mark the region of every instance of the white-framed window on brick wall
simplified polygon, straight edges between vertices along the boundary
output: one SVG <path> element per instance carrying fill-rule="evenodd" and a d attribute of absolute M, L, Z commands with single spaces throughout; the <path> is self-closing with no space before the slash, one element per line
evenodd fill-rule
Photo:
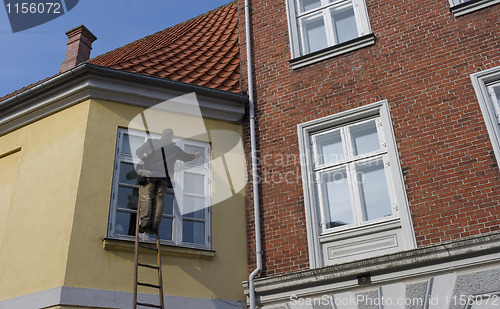
<path fill-rule="evenodd" d="M 200 158 L 187 162 L 176 161 L 173 183 L 176 188 L 168 188 L 164 200 L 164 212 L 160 227 L 160 237 L 163 244 L 204 249 L 210 249 L 210 170 L 209 161 L 204 158 L 210 158 L 210 145 L 204 142 L 174 139 L 175 143 L 187 153 L 201 152 Z M 120 128 L 118 131 L 111 201 L 108 228 L 108 237 L 116 239 L 133 240 L 135 233 L 135 225 L 138 196 L 138 176 L 133 165 L 141 162 L 134 152 L 150 138 L 158 139 L 161 135 L 137 130 Z M 155 235 L 142 235 L 154 241 Z"/>
<path fill-rule="evenodd" d="M 400 166 L 395 144 L 387 101 L 381 101 L 376 103 L 298 125 L 301 155 L 310 258 L 311 268 L 370 257 L 415 248 L 416 244 Z"/>
<path fill-rule="evenodd" d="M 499 4 L 500 0 L 449 0 L 450 6 L 450 11 L 457 17 L 476 11 L 487 7 L 492 5 Z"/>
<path fill-rule="evenodd" d="M 287 5 L 292 58 L 291 63 L 293 68 L 297 68 L 360 48 L 374 43 L 374 37 L 372 34 L 366 7 L 364 0 L 287 0 Z"/>
<path fill-rule="evenodd" d="M 477 73 L 471 75 L 472 82 L 474 87 L 490 138 L 497 163 L 500 164 L 500 66 L 492 69 Z"/>

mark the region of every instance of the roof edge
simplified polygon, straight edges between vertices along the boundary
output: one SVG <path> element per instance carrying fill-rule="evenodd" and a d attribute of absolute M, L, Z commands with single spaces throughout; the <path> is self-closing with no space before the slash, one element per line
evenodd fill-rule
<path fill-rule="evenodd" d="M 195 93 L 202 116 L 211 119 L 234 123 L 241 123 L 245 115 L 245 108 L 248 101 L 248 95 L 231 92 L 144 75 L 109 68 L 86 63 L 82 63 L 66 72 L 56 75 L 0 102 L 0 136 L 22 127 L 89 99 L 111 101 L 139 107 L 148 108 L 167 100 L 190 93 Z"/>
<path fill-rule="evenodd" d="M 60 73 L 31 87 L 0 102 L 0 108 L 29 98 L 45 90 L 56 86 L 70 79 L 88 72 L 95 73 L 106 76 L 125 79 L 129 81 L 142 82 L 148 82 L 148 85 L 156 85 L 165 87 L 179 91 L 188 92 L 195 92 L 201 95 L 206 96 L 243 103 L 248 101 L 248 95 L 241 93 L 241 94 L 197 85 L 180 82 L 147 75 L 119 70 L 84 62 L 67 71 Z"/>

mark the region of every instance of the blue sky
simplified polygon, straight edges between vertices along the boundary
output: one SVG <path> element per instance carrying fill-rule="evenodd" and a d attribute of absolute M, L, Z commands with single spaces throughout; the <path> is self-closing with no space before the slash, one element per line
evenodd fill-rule
<path fill-rule="evenodd" d="M 65 32 L 82 24 L 86 26 L 98 38 L 93 44 L 91 58 L 146 36 L 197 16 L 232 1 L 230 0 L 186 0 L 182 1 L 164 0 L 80 0 L 76 7 L 60 17 L 39 26 L 20 32 L 12 33 L 5 7 L 2 2 L 0 6 L 0 97 L 35 82 L 58 73 L 60 64 L 64 61 L 67 39 Z"/>

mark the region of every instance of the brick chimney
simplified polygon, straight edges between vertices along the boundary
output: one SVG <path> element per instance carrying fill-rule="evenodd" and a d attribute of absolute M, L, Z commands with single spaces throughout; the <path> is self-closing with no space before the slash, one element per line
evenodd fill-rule
<path fill-rule="evenodd" d="M 68 39 L 66 55 L 65 61 L 61 64 L 60 68 L 60 72 L 66 71 L 72 68 L 78 64 L 87 61 L 90 57 L 90 53 L 92 48 L 92 44 L 97 38 L 84 26 L 82 25 L 66 32 Z"/>

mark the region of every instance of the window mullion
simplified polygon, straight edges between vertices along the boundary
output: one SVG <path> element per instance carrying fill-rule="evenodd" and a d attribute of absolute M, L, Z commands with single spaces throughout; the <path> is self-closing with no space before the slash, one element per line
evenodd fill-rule
<path fill-rule="evenodd" d="M 325 30 L 327 38 L 327 42 L 328 46 L 332 46 L 336 44 L 337 44 L 338 39 L 336 38 L 335 31 L 335 26 L 332 20 L 332 9 L 334 9 L 330 7 L 323 10 L 323 17 L 325 26 Z"/>
<path fill-rule="evenodd" d="M 299 48 L 301 52 L 301 54 L 305 54 L 309 53 L 309 52 L 308 48 L 307 48 L 305 31 L 303 23 L 304 18 L 298 18 L 297 25 L 299 33 Z"/>
<path fill-rule="evenodd" d="M 322 0 L 322 11 L 327 39 L 327 42 L 328 46 L 332 46 L 336 44 L 337 40 L 335 36 L 335 31 L 334 26 L 332 21 L 331 12 L 333 5 L 328 2 L 330 1 L 326 0 Z"/>
<path fill-rule="evenodd" d="M 360 192 L 359 185 L 356 172 L 355 149 L 353 144 L 350 130 L 350 126 L 346 126 L 342 128 L 344 141 L 347 153 L 347 158 L 349 163 L 347 165 L 348 178 L 351 197 L 352 200 L 353 216 L 354 225 L 360 225 L 362 222 L 364 217 L 362 209 Z"/>
<path fill-rule="evenodd" d="M 182 210 L 183 211 L 184 198 L 183 194 L 179 194 L 180 192 L 174 188 L 174 208 L 173 215 L 174 213 L 173 225 L 173 232 L 172 239 L 175 244 L 182 244 L 183 220 Z M 183 172 L 174 170 L 174 177 L 175 181 L 179 184 L 183 184 Z"/>
<path fill-rule="evenodd" d="M 331 15 L 332 6 L 329 6 L 328 0 L 322 0 L 323 14 L 323 19 L 325 24 L 326 40 L 328 46 L 332 46 L 336 44 L 337 39 L 335 37 L 335 31 L 334 26 L 332 20 L 332 13 Z"/>
<path fill-rule="evenodd" d="M 357 172 L 356 168 L 355 163 L 351 163 L 347 165 L 348 173 L 348 177 L 350 192 L 352 200 L 353 216 L 354 225 L 360 225 L 364 220 L 365 215 L 362 206 L 362 198 L 360 193 L 359 182 L 357 176 Z"/>
<path fill-rule="evenodd" d="M 355 152 L 352 143 L 351 135 L 348 126 L 341 128 L 341 132 L 343 141 L 346 158 L 347 161 L 350 162 L 353 160 Z"/>
<path fill-rule="evenodd" d="M 314 173 L 314 180 L 318 194 L 318 198 L 320 214 L 320 221 L 321 231 L 325 231 L 327 227 L 326 226 L 327 216 L 330 217 L 330 213 L 327 213 L 327 209 L 329 209 L 329 207 L 327 199 L 327 195 L 324 189 L 322 178 L 322 174 L 321 172 L 318 172 Z"/>
<path fill-rule="evenodd" d="M 352 212 L 353 212 L 353 225 L 359 225 L 361 222 L 360 218 L 361 214 L 360 210 L 361 210 L 359 201 L 360 201 L 359 191 L 357 185 L 356 171 L 355 167 L 354 156 L 355 152 L 349 128 L 349 126 L 344 126 L 346 127 L 341 128 L 344 147 L 345 152 L 347 161 L 346 168 L 346 173 L 348 178 L 348 182 L 350 191 Z"/>

